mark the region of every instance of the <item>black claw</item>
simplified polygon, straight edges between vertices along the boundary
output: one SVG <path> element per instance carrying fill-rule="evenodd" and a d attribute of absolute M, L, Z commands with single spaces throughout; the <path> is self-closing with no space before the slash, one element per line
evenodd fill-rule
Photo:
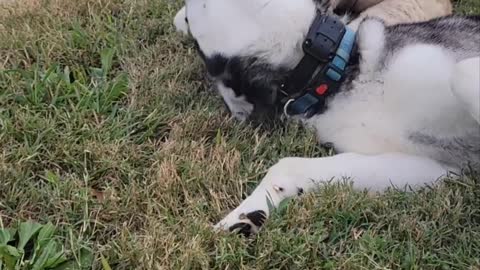
<path fill-rule="evenodd" d="M 303 194 L 304 193 L 304 189 L 299 187 L 298 189 L 297 187 L 297 195 L 299 196 Z"/>
<path fill-rule="evenodd" d="M 265 212 L 261 210 L 256 210 L 258 211 L 251 212 L 246 215 L 246 216 L 252 223 L 258 227 L 262 226 L 264 223 L 266 219 L 266 214 Z"/>
<path fill-rule="evenodd" d="M 327 151 L 334 150 L 335 147 L 333 143 L 329 142 L 327 142 L 322 144 L 321 143 L 321 147 L 326 149 Z"/>
<path fill-rule="evenodd" d="M 250 236 L 252 232 L 251 229 L 252 229 L 250 224 L 246 223 L 237 223 L 230 227 L 229 230 L 231 232 L 235 231 L 245 236 L 245 237 L 249 237 Z"/>

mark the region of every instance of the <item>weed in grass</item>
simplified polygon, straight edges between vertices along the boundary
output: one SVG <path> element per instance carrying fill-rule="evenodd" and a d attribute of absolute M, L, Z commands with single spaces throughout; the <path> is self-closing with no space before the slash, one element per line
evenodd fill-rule
<path fill-rule="evenodd" d="M 55 238 L 55 226 L 50 223 L 43 225 L 29 221 L 19 223 L 18 226 L 9 228 L 0 228 L 0 269 L 12 270 L 21 269 L 32 269 L 37 270 L 50 269 L 54 270 L 69 269 L 88 269 L 92 267 L 93 259 L 92 251 L 87 247 L 78 246 L 78 252 L 75 251 L 68 254 L 70 258 L 67 257 L 67 253 Z"/>

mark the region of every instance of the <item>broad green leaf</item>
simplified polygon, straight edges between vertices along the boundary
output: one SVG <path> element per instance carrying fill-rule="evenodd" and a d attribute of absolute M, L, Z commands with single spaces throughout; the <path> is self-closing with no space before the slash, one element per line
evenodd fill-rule
<path fill-rule="evenodd" d="M 19 251 L 15 247 L 8 245 L 0 245 L 0 256 L 5 255 L 5 254 L 10 255 L 16 257 L 20 257 L 21 255 Z"/>
<path fill-rule="evenodd" d="M 53 255 L 55 252 L 56 247 L 56 243 L 52 240 L 48 242 L 41 252 L 40 256 L 36 259 L 34 264 L 33 265 L 32 270 L 41 270 L 45 268 L 46 267 L 44 267 L 51 255 Z"/>
<path fill-rule="evenodd" d="M 37 236 L 37 240 L 36 245 L 39 245 L 39 248 L 42 248 L 42 243 L 47 242 L 52 239 L 53 235 L 55 231 L 55 226 L 51 223 L 49 222 L 48 224 L 44 225 L 43 226 L 39 232 Z"/>
<path fill-rule="evenodd" d="M 78 265 L 76 261 L 72 260 L 66 262 L 64 262 L 50 269 L 54 270 L 77 270 L 81 269 Z"/>
<path fill-rule="evenodd" d="M 87 269 L 91 269 L 92 267 L 93 262 L 94 258 L 92 250 L 84 247 L 85 248 L 81 248 L 80 253 L 78 259 L 78 261 L 71 260 L 63 263 L 51 269 L 54 270 L 74 270 Z"/>
<path fill-rule="evenodd" d="M 16 233 L 17 235 L 17 229 L 15 228 L 9 228 L 5 230 L 8 231 L 13 241 L 15 238 Z"/>
<path fill-rule="evenodd" d="M 62 249 L 61 251 L 59 251 L 55 254 L 51 255 L 44 266 L 47 268 L 52 268 L 56 267 L 65 262 L 68 260 L 65 255 L 65 253 Z"/>
<path fill-rule="evenodd" d="M 8 230 L 4 229 L 0 229 L 0 245 L 5 245 L 12 240 L 13 237 L 12 236 Z"/>
<path fill-rule="evenodd" d="M 22 222 L 19 227 L 18 233 L 19 237 L 19 242 L 17 246 L 18 249 L 23 251 L 23 250 L 25 246 L 28 242 L 42 227 L 40 224 L 29 221 L 25 222 Z"/>
<path fill-rule="evenodd" d="M 106 102 L 112 102 L 116 100 L 120 97 L 124 95 L 128 90 L 128 78 L 125 73 L 115 78 L 114 82 L 111 84 L 108 90 L 108 95 L 106 98 Z"/>
<path fill-rule="evenodd" d="M 109 264 L 105 257 L 102 254 L 101 256 L 101 260 L 102 266 L 104 270 L 112 270 L 112 269 Z"/>
<path fill-rule="evenodd" d="M 293 199 L 289 198 L 287 199 L 283 199 L 285 200 L 281 201 L 276 211 L 280 214 L 285 214 L 285 213 L 287 210 L 289 205 L 292 200 Z"/>
<path fill-rule="evenodd" d="M 16 248 L 8 245 L 0 245 L 0 263 L 3 263 L 6 267 L 7 270 L 15 270 L 15 265 L 16 267 L 17 262 L 21 256 L 21 255 Z"/>
<path fill-rule="evenodd" d="M 101 68 L 97 68 L 91 67 L 90 70 L 90 75 L 91 73 L 92 77 L 97 78 L 102 78 L 103 76 L 103 70 Z"/>
<path fill-rule="evenodd" d="M 5 266 L 7 270 L 15 270 L 15 266 L 17 261 L 17 259 L 11 256 L 0 256 L 0 264 L 1 262 Z"/>

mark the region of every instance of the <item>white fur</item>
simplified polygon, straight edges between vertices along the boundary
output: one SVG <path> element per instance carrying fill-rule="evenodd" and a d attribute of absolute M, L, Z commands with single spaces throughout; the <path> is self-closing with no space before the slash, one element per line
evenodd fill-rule
<path fill-rule="evenodd" d="M 412 131 L 420 130 L 430 134 L 448 136 L 456 136 L 463 131 L 457 126 L 474 126 L 473 120 L 452 93 L 450 89 L 452 73 L 455 63 L 453 58 L 443 52 L 441 48 L 429 45 L 420 45 L 404 48 L 389 65 L 389 70 L 383 74 L 372 74 L 366 73 L 353 83 L 353 89 L 348 93 L 337 95 L 334 100 L 335 105 L 324 113 L 308 121 L 311 126 L 317 127 L 318 137 L 325 141 L 334 142 L 337 150 L 369 154 L 376 154 L 388 152 L 402 152 L 412 154 L 420 154 L 418 147 L 408 140 L 407 134 Z M 365 62 L 360 70 L 369 70 L 373 64 Z M 375 31 L 371 31 L 371 36 L 376 35 Z M 431 108 L 434 103 L 436 108 Z"/>
<path fill-rule="evenodd" d="M 315 13 L 315 6 L 311 0 L 297 0 L 293 1 L 285 0 L 244 0 L 240 1 L 226 0 L 187 0 L 187 17 L 189 21 L 190 31 L 197 40 L 206 56 L 211 56 L 220 52 L 224 57 L 254 55 L 268 59 L 275 65 L 285 64 L 294 67 L 304 54 L 299 49 L 312 20 L 304 18 L 313 18 Z M 217 50 L 221 43 L 221 51 Z"/>
<path fill-rule="evenodd" d="M 242 218 L 246 213 L 261 210 L 269 216 L 269 203 L 276 208 L 284 199 L 298 195 L 299 189 L 305 192 L 312 192 L 322 184 L 328 182 L 332 179 L 339 180 L 354 177 L 354 187 L 360 189 L 368 188 L 379 191 L 392 186 L 402 188 L 406 185 L 417 186 L 432 182 L 445 174 L 447 169 L 440 164 L 427 158 L 396 153 L 390 153 L 373 156 L 350 153 L 346 153 L 331 157 L 311 159 L 305 158 L 285 158 L 272 167 L 252 194 L 215 226 L 215 228 L 227 230 L 233 225 L 239 222 L 249 223 L 253 228 L 254 232 L 258 230 L 248 219 Z"/>
<path fill-rule="evenodd" d="M 232 89 L 225 86 L 220 82 L 217 83 L 217 88 L 219 92 L 223 98 L 226 104 L 229 108 L 233 116 L 237 119 L 241 121 L 245 121 L 252 112 L 254 108 L 252 104 L 248 102 L 244 96 L 237 96 Z"/>
<path fill-rule="evenodd" d="M 384 29 L 385 29 L 384 25 L 381 21 L 377 20 L 366 20 L 361 26 L 358 31 L 358 44 L 359 48 L 362 48 L 360 53 L 362 57 L 363 68 L 365 69 L 365 73 L 370 75 L 374 75 L 373 71 L 377 69 L 378 64 L 380 56 L 379 52 L 383 51 L 385 39 Z"/>
<path fill-rule="evenodd" d="M 179 10 L 174 18 L 174 24 L 175 26 L 177 31 L 186 35 L 188 35 L 188 25 L 186 21 L 186 7 L 184 6 Z"/>
<path fill-rule="evenodd" d="M 460 61 L 462 62 L 456 64 L 454 68 L 455 68 L 452 82 L 452 89 L 454 94 L 461 102 L 468 111 L 477 122 L 480 123 L 480 57 Z"/>

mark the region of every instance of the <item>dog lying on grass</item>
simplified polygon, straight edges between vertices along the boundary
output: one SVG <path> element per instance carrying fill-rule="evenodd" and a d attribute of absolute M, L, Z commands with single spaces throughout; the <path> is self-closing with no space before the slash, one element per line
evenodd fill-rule
<path fill-rule="evenodd" d="M 340 154 L 331 157 L 315 158 L 284 158 L 271 168 L 253 193 L 216 225 L 217 228 L 238 231 L 246 235 L 257 232 L 268 216 L 270 210 L 285 199 L 311 191 L 327 181 L 351 178 L 355 187 L 361 189 L 380 190 L 393 186 L 415 186 L 433 182 L 451 171 L 458 171 L 467 165 L 480 170 L 480 45 L 480 17 L 448 16 L 424 22 L 387 26 L 394 23 L 418 21 L 451 12 L 450 4 L 444 1 L 384 1 L 367 9 L 351 22 L 351 27 L 344 27 L 343 21 L 332 13 L 340 4 L 329 0 L 243 0 L 186 0 L 186 7 L 174 18 L 177 28 L 190 34 L 195 39 L 201 56 L 218 91 L 235 117 L 243 121 L 255 114 L 279 110 L 315 129 L 320 140 L 333 143 Z M 419 14 L 412 15 L 395 9 L 399 5 L 405 6 L 418 7 Z M 427 2 L 439 9 L 426 9 Z"/>

